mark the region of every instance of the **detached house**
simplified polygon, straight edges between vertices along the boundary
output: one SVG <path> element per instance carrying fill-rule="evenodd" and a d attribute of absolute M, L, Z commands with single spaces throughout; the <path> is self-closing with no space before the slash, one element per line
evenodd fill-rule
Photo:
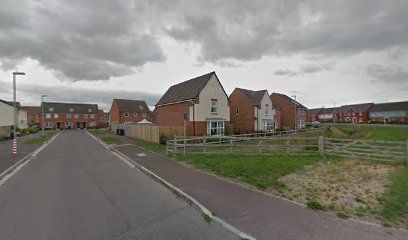
<path fill-rule="evenodd" d="M 27 119 L 28 127 L 39 127 L 41 123 L 41 107 L 37 106 L 22 106 L 21 109 L 25 110 L 27 113 Z"/>
<path fill-rule="evenodd" d="M 43 102 L 41 107 L 43 114 L 44 120 L 44 129 L 83 129 L 97 127 L 99 122 L 99 117 L 98 106 L 95 104 L 64 103 L 51 102 Z"/>
<path fill-rule="evenodd" d="M 225 127 L 230 123 L 230 116 L 229 99 L 224 89 L 215 72 L 206 74 L 175 85 L 171 86 L 157 103 L 155 111 L 156 115 L 156 123 L 161 126 L 183 126 L 185 118 L 187 121 L 189 135 L 199 136 L 200 135 L 223 135 L 225 131 Z"/>
<path fill-rule="evenodd" d="M 109 120 L 110 124 L 118 124 L 116 123 L 129 124 L 137 123 L 145 119 L 151 121 L 152 114 L 150 110 L 145 101 L 141 100 L 117 99 L 113 99 L 113 100 L 109 114 Z"/>
<path fill-rule="evenodd" d="M 304 128 L 306 124 L 307 118 L 307 108 L 295 100 L 291 98 L 286 95 L 278 93 L 273 93 L 269 96 L 274 106 L 279 106 L 280 110 L 280 114 L 281 122 L 279 128 L 284 129 L 297 129 Z M 296 124 L 294 123 L 296 118 Z"/>
<path fill-rule="evenodd" d="M 229 98 L 231 103 L 230 106 L 230 119 L 234 129 L 235 133 L 249 133 L 261 131 L 274 131 L 276 128 L 274 116 L 276 114 L 267 90 L 254 91 L 246 89 L 236 88 L 232 93 Z"/>
<path fill-rule="evenodd" d="M 347 105 L 341 106 L 338 110 L 338 115 L 337 117 L 338 121 L 342 122 L 351 123 L 368 123 L 369 117 L 369 112 L 371 108 L 372 108 L 374 104 L 372 103 L 365 103 L 361 104 Z"/>
<path fill-rule="evenodd" d="M 0 98 L 0 136 L 5 136 L 9 134 L 11 129 L 14 124 L 14 107 L 13 102 L 2 100 Z M 28 127 L 27 122 L 27 111 L 21 108 L 19 103 L 16 104 L 17 112 L 17 127 L 21 129 L 25 129 Z"/>
<path fill-rule="evenodd" d="M 398 102 L 386 103 L 374 104 L 374 105 L 371 109 L 369 115 L 370 121 L 377 123 L 396 123 L 407 124 L 408 122 L 408 101 L 404 101 L 406 102 Z"/>

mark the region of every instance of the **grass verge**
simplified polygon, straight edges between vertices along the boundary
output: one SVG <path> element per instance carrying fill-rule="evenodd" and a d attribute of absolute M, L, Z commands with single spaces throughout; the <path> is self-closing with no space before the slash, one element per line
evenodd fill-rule
<path fill-rule="evenodd" d="M 107 136 L 109 137 L 104 137 L 100 138 L 103 142 L 108 143 L 117 143 L 121 141 L 119 138 L 115 137 Z"/>
<path fill-rule="evenodd" d="M 279 177 L 296 171 L 300 169 L 305 165 L 311 164 L 318 160 L 318 156 L 254 156 L 232 155 L 188 155 L 185 157 L 179 156 L 178 160 L 191 164 L 198 168 L 207 170 L 216 174 L 234 179 L 255 186 L 260 189 L 263 190 L 269 187 L 278 188 L 283 188 L 282 187 L 278 180 Z"/>
<path fill-rule="evenodd" d="M 394 172 L 391 178 L 391 184 L 388 190 L 387 194 L 384 195 L 383 204 L 383 210 L 381 214 L 385 221 L 394 223 L 399 221 L 401 226 L 402 225 L 408 226 L 408 167 L 402 167 L 395 172 Z"/>
<path fill-rule="evenodd" d="M 158 153 L 161 152 L 165 152 L 166 150 L 166 146 L 164 145 L 159 144 L 142 140 L 138 139 L 137 141 L 137 145 L 144 148 Z"/>
<path fill-rule="evenodd" d="M 24 144 L 37 144 L 45 142 L 48 138 L 49 137 L 35 137 L 37 138 L 33 138 L 24 142 Z"/>

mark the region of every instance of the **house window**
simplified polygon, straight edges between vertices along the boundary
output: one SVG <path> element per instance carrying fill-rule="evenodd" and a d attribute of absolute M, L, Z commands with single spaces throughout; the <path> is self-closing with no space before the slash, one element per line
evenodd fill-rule
<path fill-rule="evenodd" d="M 54 118 L 58 118 L 58 114 L 54 114 Z"/>
<path fill-rule="evenodd" d="M 84 119 L 88 119 L 88 114 L 84 114 Z"/>
<path fill-rule="evenodd" d="M 53 128 L 53 122 L 46 122 L 45 124 L 45 128 Z"/>
<path fill-rule="evenodd" d="M 144 110 L 143 106 L 139 105 L 139 109 L 142 110 Z"/>
<path fill-rule="evenodd" d="M 91 119 L 94 119 L 95 117 L 94 113 L 93 115 L 92 113 L 90 116 Z"/>
<path fill-rule="evenodd" d="M 134 112 L 134 117 L 137 117 L 138 115 L 138 113 L 136 112 Z"/>
<path fill-rule="evenodd" d="M 129 117 L 129 113 L 127 112 L 125 112 L 124 115 L 124 117 Z"/>
<path fill-rule="evenodd" d="M 266 131 L 273 131 L 275 128 L 275 123 L 272 121 L 264 121 L 264 123 L 263 130 Z"/>
<path fill-rule="evenodd" d="M 224 122 L 222 121 L 209 121 L 207 122 L 208 134 L 212 136 L 217 135 L 224 135 Z"/>
<path fill-rule="evenodd" d="M 47 113 L 46 116 L 46 118 L 51 118 L 51 114 Z"/>
<path fill-rule="evenodd" d="M 75 109 L 71 108 L 70 107 L 69 112 L 73 112 L 74 110 Z"/>
<path fill-rule="evenodd" d="M 211 102 L 211 113 L 215 113 L 216 115 L 218 108 L 218 104 L 217 99 L 212 99 Z"/>
<path fill-rule="evenodd" d="M 74 118 L 78 118 L 80 116 L 78 114 L 74 114 Z"/>
<path fill-rule="evenodd" d="M 67 116 L 66 114 L 67 118 L 72 118 L 72 114 L 67 114 Z"/>
<path fill-rule="evenodd" d="M 95 122 L 89 122 L 89 127 L 94 127 L 95 126 Z"/>
<path fill-rule="evenodd" d="M 142 117 L 146 117 L 146 113 L 144 111 L 142 114 Z"/>
<path fill-rule="evenodd" d="M 305 127 L 305 121 L 303 120 L 299 120 L 298 123 L 298 128 L 300 129 Z"/>
<path fill-rule="evenodd" d="M 269 105 L 267 104 L 265 104 L 265 114 L 268 115 L 269 113 Z"/>
<path fill-rule="evenodd" d="M 52 112 L 54 111 L 54 108 L 49 108 L 49 111 Z"/>
<path fill-rule="evenodd" d="M 239 107 L 236 107 L 236 115 L 239 115 L 240 114 L 240 110 Z"/>

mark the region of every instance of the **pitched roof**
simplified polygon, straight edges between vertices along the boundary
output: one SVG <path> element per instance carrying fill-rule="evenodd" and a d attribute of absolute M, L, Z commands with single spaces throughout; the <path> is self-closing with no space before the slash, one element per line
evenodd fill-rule
<path fill-rule="evenodd" d="M 348 109 L 352 108 L 358 112 L 363 112 L 365 111 L 373 105 L 373 103 L 364 103 L 360 104 L 346 105 L 341 106 L 338 111 L 341 113 L 343 113 L 347 112 Z"/>
<path fill-rule="evenodd" d="M 42 104 L 44 113 L 62 113 L 83 114 L 99 114 L 98 108 L 97 104 L 89 104 L 73 103 L 69 103 L 49 102 L 43 102 Z M 70 111 L 71 108 L 74 111 Z M 52 109 L 52 111 L 49 110 Z"/>
<path fill-rule="evenodd" d="M 14 105 L 13 101 L 8 101 L 0 99 L 0 102 L 2 102 L 10 106 L 14 107 Z M 17 109 L 18 108 L 22 107 L 21 106 L 20 102 L 16 102 Z"/>
<path fill-rule="evenodd" d="M 303 108 L 307 109 L 307 107 L 306 107 L 297 101 L 284 94 L 277 93 L 273 93 L 271 94 L 276 94 L 276 95 L 281 97 L 285 99 L 287 101 L 291 103 L 296 105 L 297 108 Z"/>
<path fill-rule="evenodd" d="M 150 112 L 150 110 L 145 101 L 141 100 L 137 100 L 121 99 L 113 99 L 113 102 L 115 102 L 120 112 Z"/>
<path fill-rule="evenodd" d="M 21 109 L 26 110 L 28 114 L 40 114 L 41 112 L 41 107 L 39 106 L 22 106 Z"/>
<path fill-rule="evenodd" d="M 177 84 L 170 87 L 158 102 L 156 105 L 161 105 L 184 101 L 194 99 L 199 96 L 200 93 L 212 76 L 216 75 L 214 71 L 203 75 Z M 223 88 L 224 92 L 225 94 L 225 90 Z"/>
<path fill-rule="evenodd" d="M 308 115 L 320 114 L 322 112 L 323 108 L 316 108 L 314 109 L 308 109 L 307 112 Z"/>
<path fill-rule="evenodd" d="M 256 91 L 245 89 L 239 88 L 235 88 L 234 92 L 237 91 L 238 91 L 244 94 L 252 103 L 252 104 L 256 106 L 260 106 L 263 98 L 266 92 L 266 94 L 268 94 L 267 90 L 262 90 Z"/>
<path fill-rule="evenodd" d="M 374 104 L 373 109 L 372 107 L 371 112 L 376 112 L 395 111 L 408 111 L 408 101 L 403 101 L 405 102 L 396 102 L 386 103 Z"/>
<path fill-rule="evenodd" d="M 319 113 L 322 114 L 331 114 L 336 111 L 340 110 L 339 109 L 338 107 L 334 107 L 330 108 L 323 108 L 321 112 Z"/>

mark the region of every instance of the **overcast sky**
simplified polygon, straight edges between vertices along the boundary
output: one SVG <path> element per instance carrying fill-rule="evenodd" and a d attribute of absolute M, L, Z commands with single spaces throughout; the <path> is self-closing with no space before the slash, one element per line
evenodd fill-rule
<path fill-rule="evenodd" d="M 215 70 L 228 94 L 236 87 L 295 95 L 298 100 L 309 108 L 364 102 L 383 102 L 408 100 L 408 0 L 284 0 L 280 1 L 262 0 L 226 0 L 220 1 L 168 0 L 123 0 L 119 1 L 103 0 L 26 0 L 1 0 L 0 15 L 0 98 L 8 100 L 12 98 L 12 70 L 24 71 L 27 75 L 18 77 L 18 100 L 26 105 L 39 105 L 42 93 L 48 95 L 47 101 L 61 101 L 98 103 L 103 108 L 108 109 L 113 98 L 145 99 L 151 107 L 171 85 Z"/>

